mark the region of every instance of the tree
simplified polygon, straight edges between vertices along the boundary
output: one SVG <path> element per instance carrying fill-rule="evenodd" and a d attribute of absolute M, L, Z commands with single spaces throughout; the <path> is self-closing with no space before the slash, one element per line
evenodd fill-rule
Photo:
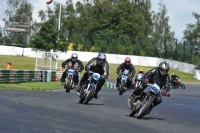
<path fill-rule="evenodd" d="M 8 0 L 7 3 L 9 9 L 6 10 L 5 13 L 9 18 L 9 21 L 14 22 L 28 22 L 29 20 L 32 21 L 32 17 L 33 5 L 26 0 Z"/>
<path fill-rule="evenodd" d="M 189 55 L 190 55 L 188 59 L 186 60 L 191 63 L 199 64 L 200 62 L 198 62 L 200 55 L 199 56 L 200 52 L 200 15 L 194 12 L 192 14 L 195 18 L 196 19 L 196 23 L 194 24 L 187 24 L 187 26 L 183 33 L 184 33 L 184 38 L 187 42 L 189 45 L 188 49 L 189 51 Z M 194 57 L 193 55 L 194 53 Z"/>
<path fill-rule="evenodd" d="M 59 50 L 62 51 L 66 51 L 67 45 L 66 43 L 60 43 L 57 41 L 59 33 L 57 29 L 55 28 L 56 22 L 54 18 L 49 19 L 47 22 L 46 22 L 42 24 L 40 29 L 36 34 L 36 35 L 31 38 L 30 45 L 32 48 L 46 51 L 50 51 L 50 49 L 53 49 L 55 51 Z"/>
<path fill-rule="evenodd" d="M 171 45 L 172 42 L 175 42 L 174 34 L 173 30 L 171 33 L 171 27 L 169 25 L 169 17 L 167 15 L 167 10 L 165 5 L 161 2 L 160 1 L 159 6 L 160 6 L 158 14 L 153 12 L 152 20 L 153 20 L 153 27 L 152 37 L 153 43 L 155 47 L 155 51 L 159 50 L 157 49 L 158 47 L 160 52 L 165 52 L 165 55 L 167 55 L 167 47 Z"/>
<path fill-rule="evenodd" d="M 5 13 L 8 17 L 8 21 L 11 22 L 21 22 L 28 23 L 32 21 L 32 15 L 33 7 L 31 3 L 30 3 L 26 0 L 8 0 L 7 2 L 8 8 L 5 12 Z M 12 32 L 10 33 L 8 33 L 7 38 L 11 38 L 12 42 L 16 44 L 25 44 L 26 42 L 27 36 L 26 38 L 26 33 Z M 24 28 L 24 26 L 22 25 L 16 25 L 13 27 L 18 28 Z M 28 34 L 30 37 L 31 31 L 28 27 Z M 8 43 L 8 41 L 5 42 Z"/>

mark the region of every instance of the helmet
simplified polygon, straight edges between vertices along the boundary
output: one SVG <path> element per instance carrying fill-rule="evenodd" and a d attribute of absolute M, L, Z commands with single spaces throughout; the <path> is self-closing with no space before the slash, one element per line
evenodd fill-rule
<path fill-rule="evenodd" d="M 139 73 L 143 73 L 143 69 L 141 68 L 139 72 Z"/>
<path fill-rule="evenodd" d="M 159 65 L 158 70 L 160 75 L 163 76 L 167 75 L 168 72 L 170 68 L 169 69 L 169 64 L 165 62 L 161 62 Z"/>
<path fill-rule="evenodd" d="M 98 65 L 99 64 L 101 65 L 104 64 L 106 60 L 106 56 L 105 53 L 99 53 L 97 56 Z"/>
<path fill-rule="evenodd" d="M 130 65 L 131 61 L 132 60 L 128 57 L 126 57 L 125 60 L 125 65 L 128 65 L 126 66 Z"/>
<path fill-rule="evenodd" d="M 76 53 L 72 53 L 71 58 L 72 61 L 76 61 L 78 59 L 78 55 Z"/>

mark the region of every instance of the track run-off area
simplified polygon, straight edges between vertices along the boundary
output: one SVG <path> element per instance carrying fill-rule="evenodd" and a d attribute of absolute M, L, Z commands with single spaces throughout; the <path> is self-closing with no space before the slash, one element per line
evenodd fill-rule
<path fill-rule="evenodd" d="M 74 90 L 67 94 L 64 89 L 53 91 L 33 91 L 11 90 L 0 89 L 0 133 L 126 133 L 124 132 L 142 133 L 200 133 L 200 84 L 194 83 L 185 83 L 186 89 L 170 89 L 170 97 L 163 97 L 163 102 L 152 110 L 150 114 L 143 117 L 143 119 L 138 119 L 134 117 L 128 117 L 129 111 L 127 104 L 127 100 L 134 90 L 126 91 L 121 97 L 119 94 L 117 89 L 109 89 L 103 88 L 99 93 L 100 99 L 93 99 L 88 105 L 78 104 L 79 98 Z M 107 82 L 115 82 L 115 79 L 111 79 Z"/>

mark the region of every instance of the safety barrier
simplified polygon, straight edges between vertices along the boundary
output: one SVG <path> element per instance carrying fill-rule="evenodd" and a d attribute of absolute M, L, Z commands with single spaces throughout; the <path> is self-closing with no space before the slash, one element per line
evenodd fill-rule
<path fill-rule="evenodd" d="M 116 84 L 108 82 L 106 82 L 106 87 L 110 89 L 117 89 L 116 86 Z"/>
<path fill-rule="evenodd" d="M 46 82 L 55 81 L 56 71 L 44 70 L 34 70 L 36 71 L 32 70 L 8 70 L 0 69 L 0 83 L 5 83 L 9 84 L 16 83 L 14 84 L 25 82 Z"/>

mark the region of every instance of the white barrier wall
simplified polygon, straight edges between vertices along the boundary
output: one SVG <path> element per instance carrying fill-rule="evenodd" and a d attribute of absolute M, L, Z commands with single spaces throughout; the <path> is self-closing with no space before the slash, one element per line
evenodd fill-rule
<path fill-rule="evenodd" d="M 107 60 L 109 63 L 118 64 L 122 63 L 124 61 L 125 57 L 129 56 L 131 58 L 132 62 L 134 65 L 147 66 L 158 66 L 159 63 L 163 61 L 165 61 L 169 63 L 170 64 L 170 68 L 188 73 L 194 74 L 195 70 L 194 68 L 198 66 L 192 64 L 175 61 L 172 60 L 159 58 L 151 57 L 138 56 L 128 55 L 109 54 L 106 54 L 107 58 Z M 62 52 L 56 52 L 56 53 L 58 56 L 58 60 L 64 60 L 71 57 L 71 54 L 75 52 L 78 54 L 80 60 L 83 61 L 88 61 L 92 58 L 97 56 L 98 53 L 92 52 L 71 51 L 68 51 L 67 54 Z M 1 45 L 0 48 L 0 55 L 22 55 L 23 49 L 23 48 L 10 46 L 5 46 Z M 24 56 L 31 57 L 36 57 L 36 52 L 32 51 L 32 49 L 30 48 L 24 48 L 24 55 Z"/>
<path fill-rule="evenodd" d="M 195 79 L 200 80 L 200 70 L 195 70 L 194 77 Z"/>

